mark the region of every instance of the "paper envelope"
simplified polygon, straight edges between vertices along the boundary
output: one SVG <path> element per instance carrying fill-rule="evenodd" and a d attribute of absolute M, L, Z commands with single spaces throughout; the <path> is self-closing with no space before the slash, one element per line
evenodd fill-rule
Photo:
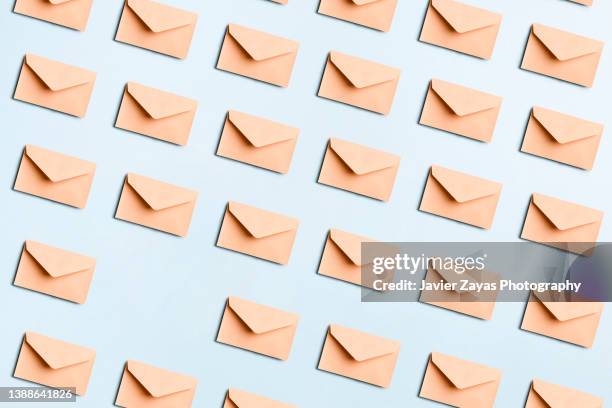
<path fill-rule="evenodd" d="M 531 30 L 522 62 L 521 68 L 526 70 L 531 71 L 587 87 L 592 87 L 604 44 L 599 41 L 539 24 L 534 24 Z"/>
<path fill-rule="evenodd" d="M 128 82 L 125 88 L 121 105 L 115 124 L 116 127 L 180 145 L 186 145 L 191 131 L 192 125 L 197 109 L 197 101 L 132 82 Z"/>
<path fill-rule="evenodd" d="M 223 408 L 297 408 L 296 406 L 277 401 L 251 393 L 239 390 L 234 388 L 230 388 L 227 393 L 224 403 Z"/>
<path fill-rule="evenodd" d="M 259 117 L 236 111 L 228 111 L 217 152 L 217 155 L 246 163 L 280 173 L 288 173 L 299 133 L 299 129 Z"/>
<path fill-rule="evenodd" d="M 217 69 L 226 71 L 282 87 L 288 87 L 299 46 L 298 42 L 234 24 L 229 24 L 225 36 L 217 64 Z"/>
<path fill-rule="evenodd" d="M 525 408 L 568 408 L 572 407 L 589 408 L 603 408 L 604 404 L 603 399 L 597 397 L 587 393 L 570 388 L 542 381 L 538 379 L 534 379 L 531 386 Z"/>
<path fill-rule="evenodd" d="M 30 103 L 78 117 L 84 117 L 86 113 L 95 82 L 96 76 L 94 72 L 31 54 L 26 54 L 23 63 L 14 95 L 15 99 Z"/>
<path fill-rule="evenodd" d="M 76 395 L 85 395 L 95 359 L 95 351 L 91 349 L 69 343 L 31 332 L 26 332 L 22 344 L 14 373 L 15 377 L 43 385 L 56 388 L 75 388 Z"/>
<path fill-rule="evenodd" d="M 126 0 L 124 6 L 116 35 L 114 40 L 157 52 L 163 54 L 182 59 L 187 57 L 198 18 L 197 14 L 150 0 Z"/>
<path fill-rule="evenodd" d="M 581 4 L 587 6 L 591 6 L 593 4 L 593 0 L 569 0 L 575 3 Z"/>
<path fill-rule="evenodd" d="M 419 210 L 486 229 L 490 229 L 495 215 L 496 209 L 501 194 L 502 184 L 434 165 L 430 170 Z"/>
<path fill-rule="evenodd" d="M 318 9 L 318 13 L 326 15 L 381 31 L 387 32 L 390 30 L 397 4 L 397 0 L 321 0 Z"/>
<path fill-rule="evenodd" d="M 358 285 L 362 285 L 362 268 L 368 261 L 362 258 L 362 243 L 371 242 L 376 242 L 368 238 L 335 229 L 331 229 L 328 235 L 318 271 L 319 274 L 331 277 Z"/>
<path fill-rule="evenodd" d="M 319 363 L 318 369 L 326 371 L 385 388 L 390 386 L 400 349 L 400 342 L 369 334 L 364 332 L 334 324 L 329 326 Z"/>
<path fill-rule="evenodd" d="M 383 201 L 389 201 L 392 192 L 400 162 L 400 157 L 395 155 L 354 143 L 332 138 L 328 144 L 318 180 L 319 183 L 349 191 Z"/>
<path fill-rule="evenodd" d="M 129 173 L 125 179 L 119 203 L 116 211 L 115 218 L 141 225 L 183 237 L 187 236 L 198 194 L 197 192 L 143 176 Z"/>
<path fill-rule="evenodd" d="M 217 342 L 233 346 L 282 360 L 288 360 L 299 318 L 297 314 L 288 312 L 235 297 L 229 297 L 224 312 L 217 338 Z"/>
<path fill-rule="evenodd" d="M 290 0 L 270 0 L 276 3 L 283 4 L 288 4 L 288 1 Z"/>
<path fill-rule="evenodd" d="M 462 408 L 492 408 L 495 402 L 497 391 L 501 381 L 502 374 L 500 370 L 444 354 L 433 352 L 429 358 L 424 379 L 421 388 L 419 396 L 423 398 Z"/>
<path fill-rule="evenodd" d="M 15 3 L 14 12 L 77 30 L 84 31 L 86 28 L 93 0 L 17 0 Z"/>
<path fill-rule="evenodd" d="M 361 108 L 367 110 L 386 115 L 390 113 L 400 76 L 400 70 L 395 68 L 337 52 L 332 50 L 328 57 L 318 93 L 318 96 Z"/>
<path fill-rule="evenodd" d="M 565 114 L 539 107 L 533 107 L 526 131 L 521 151 L 587 170 L 592 169 L 600 143 L 603 130 L 603 125 L 581 119 Z"/>
<path fill-rule="evenodd" d="M 594 342 L 604 306 L 601 302 L 550 302 L 541 300 L 537 294 L 531 293 L 521 326 L 523 330 L 536 333 L 587 348 L 591 348 Z"/>
<path fill-rule="evenodd" d="M 288 264 L 297 231 L 299 223 L 297 219 L 278 214 L 235 202 L 228 202 L 217 242 L 217 246 L 263 259 L 280 264 Z"/>
<path fill-rule="evenodd" d="M 26 145 L 23 154 L 14 186 L 15 190 L 44 198 L 79 208 L 85 208 L 94 177 L 96 165 L 90 162 L 31 145 Z"/>
<path fill-rule="evenodd" d="M 16 275 L 14 285 L 32 290 L 81 304 L 85 303 L 95 268 L 95 259 L 33 241 L 26 241 L 23 248 Z"/>
<path fill-rule="evenodd" d="M 433 79 L 430 83 L 419 123 L 428 126 L 446 131 L 484 142 L 491 142 L 502 102 L 500 97 L 444 81 Z"/>
<path fill-rule="evenodd" d="M 497 37 L 502 21 L 502 15 L 483 9 L 452 0 L 430 0 L 420 37 L 420 41 L 453 50 L 484 59 L 490 59 L 493 53 Z"/>
<path fill-rule="evenodd" d="M 137 361 L 129 360 L 125 366 L 115 405 L 127 408 L 137 407 L 158 408 L 190 408 L 196 391 L 197 382 L 195 378 L 166 370 Z"/>

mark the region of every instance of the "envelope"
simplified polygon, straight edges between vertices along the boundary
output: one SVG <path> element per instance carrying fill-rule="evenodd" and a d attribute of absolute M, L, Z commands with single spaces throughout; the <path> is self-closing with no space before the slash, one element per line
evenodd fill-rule
<path fill-rule="evenodd" d="M 596 408 L 603 408 L 603 399 L 597 397 L 587 393 L 570 388 L 542 381 L 543 380 L 535 379 L 532 382 L 525 408 L 563 408 L 567 407 Z"/>
<path fill-rule="evenodd" d="M 358 285 L 362 285 L 362 266 L 367 265 L 367 260 L 362 259 L 362 243 L 375 242 L 374 240 L 336 229 L 331 229 L 328 235 L 319 267 L 318 273 L 327 276 Z"/>
<path fill-rule="evenodd" d="M 95 268 L 95 259 L 33 241 L 25 241 L 14 282 L 14 285 L 81 304 L 85 303 Z"/>
<path fill-rule="evenodd" d="M 14 377 L 55 388 L 74 388 L 77 395 L 85 395 L 95 359 L 95 350 L 62 341 L 32 332 L 26 332 L 21 347 L 14 373 Z"/>
<path fill-rule="evenodd" d="M 276 3 L 283 4 L 288 4 L 288 0 L 270 0 Z"/>
<path fill-rule="evenodd" d="M 31 54 L 26 54 L 21 69 L 14 95 L 15 99 L 61 112 L 74 116 L 81 117 L 85 116 L 93 89 L 96 77 L 94 72 Z"/>
<path fill-rule="evenodd" d="M 575 3 L 581 4 L 587 6 L 591 6 L 593 4 L 593 0 L 569 0 Z"/>
<path fill-rule="evenodd" d="M 26 145 L 23 154 L 14 186 L 15 190 L 79 208 L 85 208 L 95 172 L 96 165 L 90 162 L 31 145 Z"/>
<path fill-rule="evenodd" d="M 278 214 L 243 204 L 230 201 L 227 206 L 216 246 L 281 264 L 288 264 L 298 227 L 299 223 L 297 219 Z"/>
<path fill-rule="evenodd" d="M 239 390 L 234 388 L 230 388 L 227 393 L 224 403 L 223 408 L 297 408 L 296 406 L 277 401 L 251 393 Z"/>
<path fill-rule="evenodd" d="M 378 386 L 386 388 L 390 386 L 400 349 L 400 342 L 377 336 L 343 326 L 332 324 L 328 330 L 319 363 L 318 369 Z"/>
<path fill-rule="evenodd" d="M 601 302 L 552 302 L 544 301 L 538 297 L 539 293 L 531 293 L 520 329 L 550 337 L 587 348 L 591 348 L 594 342 L 604 306 Z"/>
<path fill-rule="evenodd" d="M 587 170 L 592 169 L 598 150 L 603 130 L 603 125 L 551 110 L 539 107 L 533 107 L 521 149 L 521 151 Z"/>
<path fill-rule="evenodd" d="M 288 173 L 299 133 L 299 129 L 259 117 L 236 111 L 228 111 L 220 141 L 217 151 L 217 155 L 235 160 L 280 173 Z"/>
<path fill-rule="evenodd" d="M 452 0 L 430 0 L 420 37 L 420 41 L 484 59 L 491 59 L 503 17 L 500 14 Z"/>
<path fill-rule="evenodd" d="M 227 301 L 217 338 L 217 342 L 240 348 L 282 360 L 288 360 L 299 318 L 297 314 L 288 312 L 235 297 L 229 297 Z"/>
<path fill-rule="evenodd" d="M 319 6 L 318 13 L 326 15 L 381 31 L 387 32 L 390 30 L 397 4 L 397 0 L 321 0 Z"/>
<path fill-rule="evenodd" d="M 503 98 L 444 81 L 433 79 L 430 83 L 419 123 L 428 126 L 484 142 L 491 142 Z"/>
<path fill-rule="evenodd" d="M 159 408 L 190 408 L 196 391 L 197 382 L 195 378 L 170 371 L 130 359 L 125 365 L 121 382 L 116 399 L 115 405 L 128 408 L 136 407 Z"/>
<path fill-rule="evenodd" d="M 328 57 L 319 90 L 318 96 L 361 108 L 367 110 L 386 115 L 390 112 L 401 73 L 399 69 L 340 53 L 332 50 Z"/>
<path fill-rule="evenodd" d="M 141 225 L 183 237 L 187 236 L 198 194 L 196 191 L 191 190 L 132 173 L 128 173 L 125 179 L 115 218 Z"/>
<path fill-rule="evenodd" d="M 222 70 L 283 87 L 288 87 L 299 46 L 298 42 L 235 24 L 229 24 L 224 39 L 217 64 L 217 69 Z"/>
<path fill-rule="evenodd" d="M 70 28 L 81 31 L 85 31 L 87 24 L 93 0 L 16 0 L 14 12 Z"/>
<path fill-rule="evenodd" d="M 420 397 L 457 407 L 482 408 L 493 408 L 497 392 L 501 380 L 502 374 L 500 370 L 444 354 L 433 352 L 429 358 L 424 379 L 420 391 Z"/>
<path fill-rule="evenodd" d="M 533 24 L 527 44 L 522 63 L 521 68 L 526 70 L 531 71 L 587 87 L 592 87 L 604 44 L 599 41 L 539 24 Z"/>
<path fill-rule="evenodd" d="M 124 6 L 116 35 L 115 40 L 177 58 L 183 59 L 187 57 L 198 18 L 197 14 L 150 0 L 126 0 Z"/>
<path fill-rule="evenodd" d="M 434 165 L 429 173 L 419 210 L 489 230 L 492 225 L 502 188 L 502 184 Z"/>
<path fill-rule="evenodd" d="M 318 180 L 319 183 L 349 191 L 383 201 L 389 201 L 392 192 L 400 162 L 400 157 L 392 154 L 358 144 L 338 139 L 331 138 L 328 144 Z"/>
<path fill-rule="evenodd" d="M 194 100 L 132 82 L 128 82 L 125 88 L 119 112 L 116 121 L 115 126 L 119 128 L 180 145 L 186 145 L 190 134 L 198 103 Z"/>

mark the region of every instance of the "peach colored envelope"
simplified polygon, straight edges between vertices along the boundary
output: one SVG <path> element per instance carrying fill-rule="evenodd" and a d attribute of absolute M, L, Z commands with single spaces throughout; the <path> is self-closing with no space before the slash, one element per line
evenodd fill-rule
<path fill-rule="evenodd" d="M 491 228 L 502 189 L 502 184 L 434 165 L 429 173 L 419 210 L 482 228 L 487 229 Z"/>
<path fill-rule="evenodd" d="M 61 112 L 74 116 L 81 117 L 85 116 L 93 89 L 96 77 L 94 72 L 31 54 L 26 54 L 23 63 L 14 95 L 15 99 Z"/>
<path fill-rule="evenodd" d="M 240 348 L 282 360 L 288 360 L 299 318 L 297 314 L 288 312 L 235 297 L 228 297 L 222 320 L 217 337 L 217 342 Z"/>
<path fill-rule="evenodd" d="M 493 53 L 497 37 L 502 21 L 502 15 L 480 8 L 452 0 L 430 0 L 420 37 L 420 41 L 484 59 L 490 59 Z"/>
<path fill-rule="evenodd" d="M 173 372 L 130 359 L 125 365 L 121 382 L 115 403 L 119 407 L 134 408 L 138 407 L 157 408 L 190 408 L 196 391 L 197 382 L 195 378 Z"/>
<path fill-rule="evenodd" d="M 281 4 L 288 4 L 288 0 L 270 0 L 273 2 Z"/>
<path fill-rule="evenodd" d="M 75 388 L 76 395 L 85 395 L 95 359 L 95 350 L 69 343 L 31 332 L 26 332 L 22 344 L 14 373 L 14 377 L 55 388 Z"/>
<path fill-rule="evenodd" d="M 592 169 L 597 153 L 603 131 L 603 125 L 574 117 L 566 114 L 539 107 L 533 107 L 528 124 L 522 146 L 521 151 L 587 170 Z"/>
<path fill-rule="evenodd" d="M 217 64 L 217 69 L 233 73 L 282 87 L 288 87 L 299 46 L 298 42 L 235 24 L 228 24 L 222 47 Z"/>
<path fill-rule="evenodd" d="M 318 96 L 361 108 L 367 110 L 386 115 L 390 112 L 398 84 L 400 75 L 399 69 L 363 59 L 332 51 L 328 57 L 318 93 Z"/>
<path fill-rule="evenodd" d="M 400 349 L 400 342 L 391 340 L 339 325 L 333 324 L 329 326 L 320 359 L 318 369 L 326 371 L 385 388 L 390 386 Z"/>
<path fill-rule="evenodd" d="M 319 267 L 318 273 L 327 276 L 358 285 L 362 285 L 362 267 L 368 264 L 366 260 L 362 260 L 361 245 L 367 242 L 375 242 L 374 240 L 339 230 L 335 229 L 331 229 L 328 235 Z"/>
<path fill-rule="evenodd" d="M 115 218 L 141 225 L 183 237 L 187 236 L 198 194 L 197 192 L 136 174 L 128 173 L 125 179 L 119 203 L 116 211 Z"/>
<path fill-rule="evenodd" d="M 593 4 L 593 0 L 568 0 L 570 1 L 587 6 L 591 6 Z"/>
<path fill-rule="evenodd" d="M 491 142 L 503 98 L 455 84 L 433 78 L 430 83 L 419 123 L 424 125 L 443 130 L 484 142 Z"/>
<path fill-rule="evenodd" d="M 592 87 L 604 44 L 603 42 L 539 24 L 533 24 L 530 33 L 522 63 L 521 68 L 530 71 L 587 87 Z"/>
<path fill-rule="evenodd" d="M 84 32 L 86 28 L 93 0 L 17 0 L 14 8 L 14 12 L 70 28 Z"/>
<path fill-rule="evenodd" d="M 239 390 L 234 388 L 230 388 L 227 393 L 224 403 L 223 408 L 297 408 L 296 406 L 277 401 L 251 393 Z"/>
<path fill-rule="evenodd" d="M 500 370 L 444 354 L 433 352 L 429 358 L 424 379 L 421 388 L 419 396 L 423 398 L 439 402 L 456 407 L 483 408 L 492 408 L 495 402 L 497 391 L 501 381 L 502 374 Z"/>
<path fill-rule="evenodd" d="M 25 241 L 14 282 L 14 285 L 50 295 L 77 303 L 85 304 L 96 263 L 95 259 L 33 241 Z"/>
<path fill-rule="evenodd" d="M 186 145 L 191 131 L 192 125 L 197 109 L 198 103 L 194 100 L 132 82 L 128 82 L 125 88 L 121 105 L 115 124 L 116 127 L 155 138 L 179 145 Z"/>
<path fill-rule="evenodd" d="M 273 262 L 286 265 L 289 261 L 299 223 L 297 219 L 271 212 L 247 205 L 229 201 L 225 212 L 217 243 L 219 247 L 242 253 Z"/>
<path fill-rule="evenodd" d="M 197 14 L 150 0 L 126 0 L 124 6 L 116 35 L 115 40 L 177 58 L 183 59 L 187 57 L 198 18 Z"/>
<path fill-rule="evenodd" d="M 587 348 L 591 348 L 595 339 L 604 304 L 599 302 L 551 302 L 540 299 L 536 293 L 531 293 L 520 329 L 550 337 Z"/>
<path fill-rule="evenodd" d="M 220 156 L 246 163 L 280 173 L 288 173 L 299 133 L 299 129 L 259 117 L 236 111 L 228 111 L 223 130 L 216 154 Z"/>
<path fill-rule="evenodd" d="M 26 145 L 23 154 L 14 186 L 15 190 L 44 198 L 79 208 L 85 208 L 95 172 L 96 165 L 90 162 L 31 145 Z"/>
<path fill-rule="evenodd" d="M 392 192 L 400 162 L 400 157 L 392 154 L 358 144 L 338 139 L 331 138 L 328 144 L 318 180 L 319 183 L 332 186 L 383 201 L 389 201 Z"/>
<path fill-rule="evenodd" d="M 532 382 L 525 408 L 563 408 L 567 407 L 594 408 L 603 408 L 604 401 L 600 398 L 587 393 L 570 388 L 542 381 L 543 380 L 535 379 Z"/>
<path fill-rule="evenodd" d="M 390 30 L 397 4 L 397 0 L 321 0 L 318 9 L 318 13 L 326 15 L 374 29 L 386 32 Z"/>

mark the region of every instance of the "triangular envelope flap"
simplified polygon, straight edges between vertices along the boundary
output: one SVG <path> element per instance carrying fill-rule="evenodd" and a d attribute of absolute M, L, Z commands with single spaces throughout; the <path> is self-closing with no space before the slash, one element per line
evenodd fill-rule
<path fill-rule="evenodd" d="M 193 191 L 182 188 L 146 177 L 130 173 L 127 176 L 127 182 L 136 192 L 152 209 L 157 211 L 165 209 L 190 202 L 195 199 L 197 194 Z"/>
<path fill-rule="evenodd" d="M 95 351 L 83 347 L 68 343 L 28 331 L 25 335 L 25 340 L 30 347 L 41 357 L 50 368 L 54 369 L 58 369 L 86 362 L 92 360 L 95 356 Z"/>
<path fill-rule="evenodd" d="M 533 194 L 532 199 L 533 204 L 537 207 L 556 228 L 560 230 L 566 230 L 593 223 L 600 221 L 603 215 L 600 211 L 579 205 L 555 198 L 538 194 Z"/>
<path fill-rule="evenodd" d="M 329 326 L 329 333 L 346 351 L 354 360 L 361 362 L 375 358 L 385 356 L 399 351 L 399 343 L 395 341 L 372 335 L 356 330 L 341 326 L 335 325 Z"/>
<path fill-rule="evenodd" d="M 484 9 L 471 6 L 452 0 L 432 0 L 431 5 L 457 33 L 464 33 L 498 24 L 502 20 L 500 15 Z"/>
<path fill-rule="evenodd" d="M 146 112 L 154 119 L 160 119 L 176 115 L 194 110 L 198 104 L 193 100 L 170 93 L 141 85 L 130 81 L 127 85 L 127 91 Z"/>
<path fill-rule="evenodd" d="M 375 242 L 375 241 L 357 235 L 334 229 L 332 229 L 329 234 L 331 239 L 351 261 L 354 265 L 360 266 L 364 265 L 361 254 L 361 244 L 365 242 Z"/>
<path fill-rule="evenodd" d="M 68 156 L 42 148 L 30 145 L 26 145 L 25 149 L 25 153 L 44 174 L 47 178 L 53 182 L 58 182 L 85 175 L 91 173 L 95 170 L 95 164 L 74 157 Z"/>
<path fill-rule="evenodd" d="M 87 270 L 95 267 L 95 259 L 49 246 L 33 241 L 25 241 L 25 249 L 49 275 L 55 278 L 65 276 L 70 274 Z"/>
<path fill-rule="evenodd" d="M 229 308 L 235 312 L 244 323 L 248 326 L 250 330 L 256 334 L 261 334 L 290 326 L 295 324 L 297 320 L 296 314 L 286 312 L 278 309 L 248 301 L 234 297 L 229 297 L 228 302 Z"/>
<path fill-rule="evenodd" d="M 197 19 L 197 15 L 193 13 L 149 0 L 128 0 L 128 5 L 132 11 L 136 14 L 149 29 L 155 33 L 158 33 L 186 26 L 195 23 Z"/>
<path fill-rule="evenodd" d="M 557 29 L 537 24 L 532 25 L 532 32 L 557 59 L 561 61 L 565 61 L 601 51 L 603 44 L 602 42 Z"/>
<path fill-rule="evenodd" d="M 196 384 L 196 380 L 194 378 L 173 372 L 136 361 L 127 361 L 127 369 L 148 392 L 152 396 L 157 398 L 194 388 Z"/>
<path fill-rule="evenodd" d="M 293 230 L 298 227 L 298 220 L 278 214 L 250 206 L 234 202 L 229 202 L 228 206 L 228 210 L 251 235 L 256 238 L 262 238 L 288 231 Z"/>
<path fill-rule="evenodd" d="M 258 395 L 233 388 L 228 389 L 228 398 L 239 408 L 296 408 L 295 406 L 277 401 Z"/>
<path fill-rule="evenodd" d="M 543 298 L 543 294 L 536 292 L 532 293 L 544 307 L 559 321 L 567 321 L 582 317 L 584 317 L 601 312 L 603 305 L 598 302 L 561 302 L 563 301 L 555 302 L 545 301 Z"/>
<path fill-rule="evenodd" d="M 352 143 L 337 139 L 330 139 L 329 146 L 354 173 L 358 175 L 363 175 L 395 166 L 399 164 L 399 157 L 395 155 L 354 143 Z"/>
<path fill-rule="evenodd" d="M 294 128 L 261 118 L 235 111 L 228 111 L 228 119 L 254 147 L 262 147 L 296 138 L 298 133 L 298 129 Z"/>
<path fill-rule="evenodd" d="M 399 69 L 390 67 L 385 65 L 362 59 L 337 52 L 330 52 L 329 59 L 337 69 L 338 68 L 350 83 L 357 88 L 363 88 L 391 81 L 398 79 L 400 73 Z"/>
<path fill-rule="evenodd" d="M 532 111 L 533 116 L 557 142 L 564 144 L 595 136 L 601 134 L 603 128 L 600 124 L 588 121 L 558 112 L 538 107 L 534 107 Z"/>
<path fill-rule="evenodd" d="M 460 203 L 490 196 L 498 193 L 501 189 L 500 184 L 495 182 L 444 168 L 437 166 L 432 166 L 431 172 L 432 177 L 438 181 L 442 186 L 451 196 L 455 200 Z"/>
<path fill-rule="evenodd" d="M 583 392 L 558 385 L 549 383 L 536 379 L 534 379 L 532 383 L 532 387 L 539 397 L 546 402 L 549 407 L 554 408 L 578 407 L 583 408 L 602 408 L 602 400 L 595 396 Z"/>
<path fill-rule="evenodd" d="M 25 62 L 47 87 L 53 91 L 58 91 L 84 84 L 91 82 L 95 80 L 96 74 L 90 71 L 80 68 L 55 61 L 42 57 L 30 54 L 26 54 L 25 58 Z"/>
<path fill-rule="evenodd" d="M 434 352 L 431 355 L 431 361 L 455 387 L 461 390 L 498 380 L 500 374 L 498 370 L 493 368 L 484 366 L 476 363 L 461 359 L 455 357 Z"/>
<path fill-rule="evenodd" d="M 234 24 L 229 24 L 228 28 L 228 32 L 251 57 L 257 61 L 262 61 L 271 58 L 276 57 L 297 51 L 298 46 L 297 42 L 252 29 Z"/>
<path fill-rule="evenodd" d="M 498 107 L 501 102 L 501 98 L 497 96 L 489 94 L 472 89 L 444 81 L 434 79 L 431 82 L 431 88 L 457 116 L 464 116 L 480 112 Z"/>

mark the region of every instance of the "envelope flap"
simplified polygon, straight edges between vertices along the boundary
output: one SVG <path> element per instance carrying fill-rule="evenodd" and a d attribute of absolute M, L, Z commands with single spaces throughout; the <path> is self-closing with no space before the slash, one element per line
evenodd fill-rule
<path fill-rule="evenodd" d="M 563 144 L 572 142 L 599 135 L 603 131 L 603 126 L 599 124 L 554 111 L 538 107 L 533 107 L 532 112 L 533 117 L 537 120 L 556 141 Z"/>
<path fill-rule="evenodd" d="M 169 208 L 196 200 L 197 193 L 193 191 L 179 187 L 143 176 L 130 173 L 127 176 L 127 182 L 136 192 L 153 210 L 157 211 Z"/>
<path fill-rule="evenodd" d="M 136 361 L 131 360 L 127 362 L 127 369 L 148 392 L 152 396 L 158 398 L 194 388 L 198 382 L 194 378 L 173 372 Z"/>
<path fill-rule="evenodd" d="M 254 116 L 235 111 L 228 111 L 228 119 L 254 147 L 262 147 L 297 138 L 299 130 L 295 128 Z"/>
<path fill-rule="evenodd" d="M 495 182 L 437 166 L 432 166 L 431 172 L 432 177 L 439 182 L 442 186 L 451 196 L 457 202 L 462 203 L 477 199 L 486 197 L 497 194 L 501 191 L 501 185 Z"/>
<path fill-rule="evenodd" d="M 455 357 L 435 352 L 431 354 L 431 361 L 455 387 L 462 390 L 479 385 L 484 384 L 498 380 L 500 376 L 499 370 Z"/>
<path fill-rule="evenodd" d="M 277 401 L 272 400 L 268 398 L 236 389 L 231 387 L 228 391 L 228 398 L 239 408 L 296 408 L 295 406 Z"/>
<path fill-rule="evenodd" d="M 47 178 L 53 182 L 59 182 L 92 173 L 95 169 L 95 164 L 93 163 L 38 147 L 30 145 L 26 145 L 25 149 L 25 153 L 30 160 L 44 173 Z"/>
<path fill-rule="evenodd" d="M 195 23 L 197 19 L 197 15 L 193 13 L 163 4 L 149 0 L 128 0 L 127 4 L 130 8 L 152 32 L 158 33 L 190 25 Z"/>
<path fill-rule="evenodd" d="M 50 368 L 55 369 L 59 369 L 86 362 L 92 360 L 95 356 L 95 351 L 90 349 L 31 332 L 26 332 L 25 336 L 25 340 L 30 347 L 37 353 Z"/>
<path fill-rule="evenodd" d="M 580 391 L 554 384 L 549 383 L 536 379 L 534 379 L 532 383 L 532 388 L 542 400 L 544 400 L 550 408 L 564 408 L 569 407 L 592 408 L 601 408 L 603 401 L 597 397 Z"/>
<path fill-rule="evenodd" d="M 333 51 L 329 55 L 330 61 L 345 77 L 352 85 L 358 88 L 363 88 L 398 79 L 400 74 L 400 70 L 381 64 L 355 57 Z"/>
<path fill-rule="evenodd" d="M 533 294 L 542 305 L 559 321 L 567 321 L 587 316 L 601 312 L 603 308 L 603 304 L 598 302 L 565 302 L 561 301 L 555 302 L 546 301 L 543 293 L 533 292 Z"/>
<path fill-rule="evenodd" d="M 249 301 L 234 297 L 228 297 L 228 305 L 250 329 L 254 334 L 261 334 L 276 330 L 290 326 L 295 325 L 297 321 L 297 315 L 267 306 L 262 305 Z"/>
<path fill-rule="evenodd" d="M 85 84 L 95 80 L 96 74 L 90 71 L 31 54 L 26 54 L 25 59 L 25 63 L 50 90 L 54 91 L 58 91 Z"/>
<path fill-rule="evenodd" d="M 49 246 L 33 241 L 25 241 L 25 249 L 50 276 L 56 278 L 91 269 L 95 266 L 95 259 L 77 254 L 67 251 Z"/>
<path fill-rule="evenodd" d="M 296 229 L 299 223 L 297 219 L 292 218 L 250 206 L 234 202 L 228 202 L 228 210 L 253 237 L 258 238 L 262 238 L 288 231 Z"/>
<path fill-rule="evenodd" d="M 329 330 L 330 334 L 354 360 L 361 362 L 375 358 L 385 356 L 399 351 L 399 342 L 387 339 L 338 325 L 330 325 Z"/>
<path fill-rule="evenodd" d="M 239 44 L 250 57 L 257 61 L 262 61 L 271 58 L 287 54 L 296 52 L 298 48 L 297 42 L 245 27 L 233 24 L 228 24 L 228 32 Z"/>
<path fill-rule="evenodd" d="M 329 146 L 354 173 L 358 175 L 363 175 L 399 165 L 399 157 L 395 155 L 354 143 L 349 142 L 333 138 L 329 142 Z"/>
<path fill-rule="evenodd" d="M 160 119 L 169 117 L 183 113 L 195 110 L 197 106 L 197 102 L 193 100 L 170 93 L 148 87 L 132 82 L 128 82 L 127 87 L 127 91 L 146 112 L 152 119 Z"/>
<path fill-rule="evenodd" d="M 483 28 L 499 24 L 502 18 L 501 15 L 484 9 L 471 6 L 452 0 L 431 0 L 431 5 L 457 33 L 464 33 Z"/>
<path fill-rule="evenodd" d="M 541 194 L 532 194 L 532 202 L 558 230 L 566 230 L 593 223 L 598 222 L 602 219 L 603 213 L 597 210 L 593 209 Z"/>
<path fill-rule="evenodd" d="M 431 82 L 431 88 L 457 116 L 464 116 L 496 108 L 500 105 L 501 101 L 500 97 L 451 83 L 444 81 L 433 79 Z"/>
<path fill-rule="evenodd" d="M 558 60 L 564 61 L 594 53 L 602 51 L 603 43 L 599 41 L 564 31 L 538 24 L 533 24 L 532 29 L 533 33 Z"/>
<path fill-rule="evenodd" d="M 361 254 L 361 244 L 365 242 L 375 242 L 367 238 L 356 235 L 335 229 L 331 229 L 329 233 L 330 238 L 350 260 L 355 266 L 360 266 L 364 265 Z"/>

